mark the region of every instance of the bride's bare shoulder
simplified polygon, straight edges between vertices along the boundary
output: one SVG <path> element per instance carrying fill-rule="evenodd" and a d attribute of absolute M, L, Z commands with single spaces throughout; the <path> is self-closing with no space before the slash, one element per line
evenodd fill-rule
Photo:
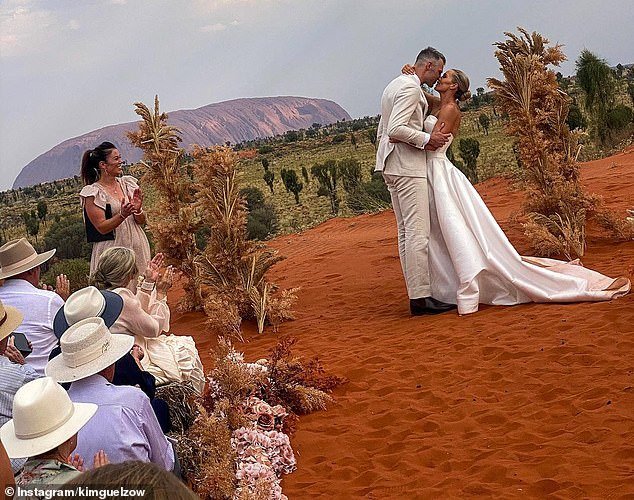
<path fill-rule="evenodd" d="M 458 130 L 460 123 L 461 116 L 461 112 L 459 108 L 456 104 L 452 103 L 448 103 L 441 106 L 438 115 L 438 121 L 443 122 L 445 126 L 443 131 L 452 133 L 455 136 Z"/>

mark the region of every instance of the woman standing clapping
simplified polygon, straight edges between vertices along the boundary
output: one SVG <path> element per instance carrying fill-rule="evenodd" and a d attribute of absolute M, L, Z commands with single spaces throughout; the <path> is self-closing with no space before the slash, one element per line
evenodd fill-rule
<path fill-rule="evenodd" d="M 104 142 L 95 148 L 84 153 L 81 164 L 81 174 L 84 186 L 80 193 L 88 242 L 93 243 L 90 272 L 94 272 L 100 257 L 104 250 L 110 247 L 117 246 L 129 248 L 134 252 L 138 269 L 142 273 L 145 269 L 150 258 L 150 249 L 148 240 L 141 226 L 147 221 L 142 207 L 143 196 L 136 179 L 131 176 L 122 176 L 122 161 L 120 153 L 112 143 Z"/>

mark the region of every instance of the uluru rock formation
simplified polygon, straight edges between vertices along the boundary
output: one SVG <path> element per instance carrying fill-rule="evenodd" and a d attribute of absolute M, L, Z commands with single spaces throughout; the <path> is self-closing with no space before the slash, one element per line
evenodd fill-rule
<path fill-rule="evenodd" d="M 211 104 L 196 109 L 168 112 L 168 123 L 180 129 L 186 150 L 193 144 L 208 146 L 228 142 L 233 143 L 281 134 L 289 130 L 308 128 L 314 123 L 324 125 L 350 119 L 350 115 L 335 102 L 323 99 L 284 96 L 280 97 L 246 98 Z M 129 144 L 126 133 L 137 128 L 137 122 L 130 122 L 105 127 L 65 141 L 39 156 L 24 167 L 14 182 L 13 189 L 78 175 L 80 159 L 84 150 L 92 148 L 106 140 L 112 142 L 117 146 L 125 160 L 132 163 L 142 158 L 142 151 Z"/>

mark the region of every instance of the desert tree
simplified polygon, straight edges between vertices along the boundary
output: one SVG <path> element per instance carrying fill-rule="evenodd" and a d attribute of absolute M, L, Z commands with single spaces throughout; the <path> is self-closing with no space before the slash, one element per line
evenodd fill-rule
<path fill-rule="evenodd" d="M 584 193 L 579 180 L 579 169 L 576 160 L 579 151 L 578 134 L 570 131 L 566 123 L 570 99 L 559 87 L 555 73 L 549 66 L 558 66 L 565 58 L 560 45 L 548 46 L 549 41 L 539 33 L 531 33 L 519 27 L 520 35 L 506 32 L 507 41 L 494 43 L 497 48 L 495 55 L 499 62 L 504 79 L 488 78 L 488 84 L 494 91 L 500 107 L 510 118 L 507 124 L 507 132 L 516 139 L 519 163 L 528 186 L 524 208 L 529 220 L 524 226 L 525 231 L 535 250 L 545 255 L 562 254 L 568 258 L 583 255 L 585 247 L 585 224 L 588 216 L 595 215 L 596 220 L 616 236 L 625 236 L 625 224 L 608 211 L 599 207 L 598 200 Z"/>
<path fill-rule="evenodd" d="M 148 210 L 148 227 L 153 236 L 158 251 L 164 253 L 168 262 L 182 272 L 187 281 L 184 286 L 185 295 L 180 303 L 184 310 L 198 310 L 202 308 L 202 300 L 198 278 L 198 273 L 194 260 L 198 252 L 196 245 L 195 233 L 200 225 L 193 203 L 193 187 L 191 179 L 184 170 L 182 161 L 183 150 L 179 148 L 180 136 L 179 130 L 167 124 L 167 113 L 160 113 L 158 96 L 156 96 L 153 111 L 141 102 L 135 103 L 135 111 L 141 118 L 138 131 L 127 133 L 131 143 L 144 151 L 142 162 L 144 169 L 143 181 L 150 185 L 156 194 L 156 201 L 152 208 Z"/>
<path fill-rule="evenodd" d="M 593 119 L 595 131 L 601 143 L 605 143 L 609 135 L 608 118 L 609 112 L 615 101 L 616 84 L 613 72 L 606 62 L 588 50 L 583 50 L 576 62 L 576 81 L 578 85 L 584 92 L 584 106 Z"/>
<path fill-rule="evenodd" d="M 270 171 L 271 170 L 266 170 L 263 175 L 263 179 L 269 188 L 272 195 L 274 192 L 274 182 L 275 176 L 274 172 Z"/>
<path fill-rule="evenodd" d="M 295 170 L 291 169 L 287 170 L 283 170 L 281 176 L 282 174 L 282 180 L 285 186 L 287 191 L 293 194 L 295 199 L 296 204 L 300 204 L 299 194 L 303 189 L 303 183 L 299 179 Z"/>
<path fill-rule="evenodd" d="M 350 139 L 352 146 L 356 149 L 358 148 L 357 141 L 354 132 L 351 132 L 350 135 Z"/>
<path fill-rule="evenodd" d="M 464 164 L 463 172 L 468 178 L 472 184 L 478 183 L 477 164 L 477 159 L 480 153 L 480 145 L 476 138 L 465 138 L 459 140 L 459 152 Z"/>
<path fill-rule="evenodd" d="M 372 127 L 367 130 L 367 132 L 368 138 L 372 144 L 375 150 L 376 150 L 377 146 L 377 127 Z"/>
<path fill-rule="evenodd" d="M 485 135 L 488 135 L 490 124 L 490 120 L 487 114 L 485 113 L 481 113 L 478 118 L 478 122 L 482 127 L 485 133 Z"/>
<path fill-rule="evenodd" d="M 305 166 L 302 166 L 301 170 L 302 178 L 303 178 L 305 183 L 308 184 L 310 183 L 310 180 L 308 172 Z"/>
<path fill-rule="evenodd" d="M 340 171 L 335 160 L 330 159 L 321 164 L 315 164 L 311 169 L 311 175 L 319 182 L 318 196 L 328 196 L 330 201 L 332 214 L 338 215 L 340 202 L 337 191 L 338 182 L 340 175 Z"/>
<path fill-rule="evenodd" d="M 266 158 L 262 158 L 261 161 L 262 166 L 265 172 L 268 172 L 269 168 L 269 160 Z"/>
<path fill-rule="evenodd" d="M 40 226 L 40 222 L 34 210 L 30 213 L 26 212 L 23 213 L 23 219 L 25 227 L 26 232 L 28 236 L 33 236 L 37 244 L 37 236 L 39 232 Z"/>
<path fill-rule="evenodd" d="M 39 200 L 37 204 L 37 214 L 39 219 L 42 220 L 46 221 L 46 217 L 48 212 L 48 206 L 45 200 Z"/>
<path fill-rule="evenodd" d="M 362 181 L 362 172 L 360 162 L 353 158 L 346 158 L 339 161 L 337 166 L 339 171 L 338 174 L 342 181 L 343 187 L 347 193 L 351 193 L 358 188 Z"/>

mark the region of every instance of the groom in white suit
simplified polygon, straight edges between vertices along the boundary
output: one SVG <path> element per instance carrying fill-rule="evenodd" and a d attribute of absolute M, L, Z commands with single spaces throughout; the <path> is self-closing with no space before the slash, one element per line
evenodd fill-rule
<path fill-rule="evenodd" d="M 431 292 L 428 259 L 428 247 L 430 224 L 425 150 L 436 150 L 449 140 L 449 134 L 442 133 L 442 128 L 430 134 L 423 131 L 423 123 L 428 111 L 428 104 L 421 87 L 423 83 L 432 86 L 441 75 L 446 61 L 444 56 L 434 48 L 428 47 L 419 53 L 414 65 L 415 75 L 399 75 L 384 90 L 381 101 L 381 117 L 377 133 L 378 146 L 375 171 L 381 171 L 391 195 L 392 204 L 397 222 L 399 255 L 410 301 L 411 315 L 435 314 L 454 309 L 456 305 L 443 303 L 431 297 Z"/>

